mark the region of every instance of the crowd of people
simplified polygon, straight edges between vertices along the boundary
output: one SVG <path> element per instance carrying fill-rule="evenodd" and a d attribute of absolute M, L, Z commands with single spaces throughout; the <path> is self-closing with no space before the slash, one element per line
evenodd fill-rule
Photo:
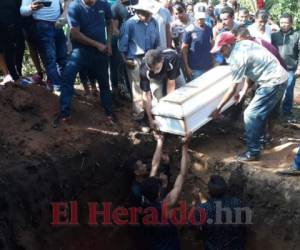
<path fill-rule="evenodd" d="M 293 114 L 293 96 L 296 79 L 300 74 L 300 34 L 293 26 L 293 16 L 287 13 L 282 13 L 278 20 L 272 20 L 266 10 L 258 9 L 256 13 L 251 13 L 236 0 L 222 0 L 216 5 L 207 0 L 192 1 L 120 0 L 0 0 L 0 70 L 4 76 L 0 85 L 7 85 L 14 82 L 21 84 L 27 79 L 21 75 L 26 44 L 36 71 L 30 78 L 30 82 L 43 84 L 50 91 L 60 96 L 59 114 L 53 123 L 54 127 L 69 123 L 71 119 L 71 104 L 74 93 L 74 84 L 78 76 L 83 85 L 86 98 L 99 95 L 106 117 L 105 122 L 111 125 L 118 123 L 117 115 L 114 108 L 123 94 L 129 97 L 132 104 L 132 119 L 144 130 L 155 129 L 157 125 L 151 110 L 159 99 L 218 65 L 230 65 L 234 82 L 212 115 L 216 120 L 220 115 L 221 110 L 232 97 L 242 104 L 248 90 L 252 88 L 252 99 L 244 113 L 246 151 L 238 156 L 239 161 L 259 161 L 260 153 L 270 138 L 273 118 L 281 114 L 286 122 L 295 122 Z M 182 147 L 181 169 L 174 186 L 168 191 L 160 189 L 168 186 L 168 174 L 162 173 L 158 174 L 159 159 L 168 159 L 162 155 L 162 135 L 156 134 L 157 146 L 153 159 L 150 174 L 140 159 L 131 164 L 135 180 L 133 190 L 135 201 L 140 204 L 142 197 L 146 199 L 148 206 L 159 207 L 162 201 L 174 205 L 179 196 L 187 169 L 187 138 Z M 224 242 L 218 232 L 204 226 L 207 234 L 205 249 L 243 249 L 243 242 L 235 239 L 236 233 L 227 233 Z M 177 231 L 172 227 L 161 234 L 150 232 L 149 236 L 153 245 L 151 249 L 179 249 Z M 213 200 L 218 199 L 224 200 L 226 186 L 220 177 L 212 177 L 210 184 Z M 300 150 L 293 164 L 290 172 L 300 171 Z M 202 206 L 207 210 L 215 210 L 209 202 Z M 243 91 L 237 93 L 238 85 L 244 83 Z M 153 177 L 160 175 L 163 182 Z M 229 206 L 234 207 L 233 203 L 229 200 Z M 145 174 L 150 177 L 144 180 Z"/>

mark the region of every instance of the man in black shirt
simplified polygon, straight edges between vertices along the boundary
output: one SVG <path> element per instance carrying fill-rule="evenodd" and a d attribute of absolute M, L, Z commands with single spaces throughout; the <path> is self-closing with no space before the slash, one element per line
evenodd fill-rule
<path fill-rule="evenodd" d="M 202 221 L 203 217 L 201 219 L 201 213 L 196 213 L 196 220 L 200 225 L 200 229 L 202 236 L 205 250 L 214 250 L 218 249 L 227 250 L 245 250 L 245 245 L 246 227 L 247 220 L 251 218 L 251 214 L 247 214 L 247 210 L 242 210 L 243 206 L 241 200 L 235 197 L 229 196 L 226 193 L 227 189 L 227 185 L 224 179 L 220 176 L 216 175 L 212 175 L 209 181 L 208 186 L 209 194 L 210 196 L 207 202 L 201 203 L 199 195 L 196 194 L 194 200 L 195 207 L 197 211 L 203 211 L 205 215 L 205 221 Z"/>
<path fill-rule="evenodd" d="M 155 123 L 151 112 L 152 106 L 152 101 L 157 101 L 165 95 L 170 93 L 179 87 L 183 86 L 186 83 L 180 70 L 180 60 L 177 54 L 174 50 L 169 49 L 162 51 L 158 49 L 150 50 L 146 53 L 142 63 L 140 67 L 140 87 L 143 92 L 143 97 L 145 108 L 149 122 L 150 128 L 155 128 Z"/>

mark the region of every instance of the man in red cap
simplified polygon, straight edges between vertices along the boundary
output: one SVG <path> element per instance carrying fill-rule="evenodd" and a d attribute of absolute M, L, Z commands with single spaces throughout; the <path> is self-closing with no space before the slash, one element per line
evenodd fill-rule
<path fill-rule="evenodd" d="M 254 161 L 259 159 L 261 147 L 260 143 L 260 139 L 263 135 L 265 130 L 266 122 L 271 113 L 275 111 L 280 105 L 288 77 L 286 70 L 281 65 L 274 55 L 260 45 L 250 40 L 243 40 L 236 42 L 235 36 L 230 32 L 222 32 L 217 38 L 211 53 L 221 52 L 231 67 L 233 83 L 212 115 L 217 118 L 225 104 L 236 94 L 238 84 L 242 82 L 246 76 L 253 82 L 257 83 L 258 87 L 252 100 L 244 112 L 245 136 L 247 146 L 247 150 L 238 156 L 236 160 L 243 161 Z"/>

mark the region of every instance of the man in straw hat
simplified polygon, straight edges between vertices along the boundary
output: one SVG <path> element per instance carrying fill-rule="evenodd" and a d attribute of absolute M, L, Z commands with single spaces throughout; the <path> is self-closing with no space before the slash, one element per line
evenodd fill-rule
<path fill-rule="evenodd" d="M 135 15 L 125 22 L 121 28 L 119 44 L 119 48 L 126 63 L 129 80 L 131 82 L 131 86 L 133 101 L 133 115 L 135 120 L 140 121 L 144 118 L 143 96 L 140 87 L 140 82 L 139 69 L 143 57 L 148 50 L 157 48 L 160 44 L 159 31 L 157 23 L 152 16 L 158 10 L 159 6 L 155 1 L 145 0 L 140 0 L 138 4 L 130 6 L 135 10 Z"/>

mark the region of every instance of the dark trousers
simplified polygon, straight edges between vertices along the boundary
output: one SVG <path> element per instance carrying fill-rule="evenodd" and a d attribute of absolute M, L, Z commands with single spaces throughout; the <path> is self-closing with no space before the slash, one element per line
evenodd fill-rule
<path fill-rule="evenodd" d="M 117 41 L 118 43 L 118 38 L 114 36 L 112 38 L 112 54 L 110 58 L 110 78 L 112 86 L 113 92 L 117 91 L 118 89 L 118 84 L 120 79 L 124 80 L 125 82 L 126 87 L 128 90 L 130 94 L 131 92 L 130 84 L 127 73 L 126 68 L 121 55 L 119 51 Z"/>
<path fill-rule="evenodd" d="M 66 38 L 64 34 L 62 29 L 57 29 L 54 22 L 40 21 L 36 21 L 36 33 L 37 39 L 41 53 L 42 53 L 46 69 L 47 75 L 50 80 L 54 86 L 61 86 L 61 74 L 64 68 L 67 61 L 67 51 Z"/>
<path fill-rule="evenodd" d="M 76 76 L 81 70 L 88 70 L 95 74 L 97 80 L 99 84 L 100 91 L 100 95 L 101 103 L 107 116 L 113 114 L 111 93 L 109 84 L 108 67 L 108 56 L 92 48 L 74 48 L 71 53 L 70 58 L 65 67 L 62 78 L 62 84 L 60 100 L 60 117 L 66 117 L 70 116 L 71 102 L 74 91 L 74 84 Z"/>
<path fill-rule="evenodd" d="M 16 66 L 17 46 L 22 43 L 22 39 L 24 39 L 22 35 L 22 33 L 20 25 L 16 23 L 12 24 L 8 24 L 0 23 L 0 53 L 3 54 L 9 71 L 14 80 L 16 80 L 19 78 L 19 74 L 17 69 Z"/>

